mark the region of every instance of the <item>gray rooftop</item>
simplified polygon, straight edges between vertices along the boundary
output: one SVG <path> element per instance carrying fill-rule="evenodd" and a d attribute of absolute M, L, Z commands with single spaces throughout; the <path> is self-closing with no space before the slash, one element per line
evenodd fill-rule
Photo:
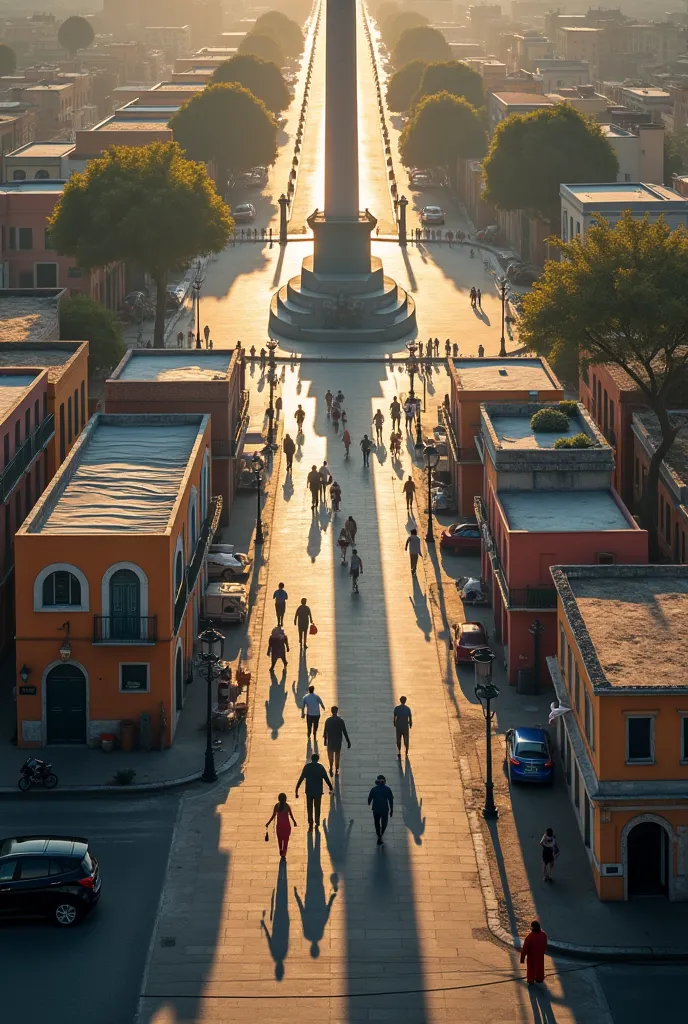
<path fill-rule="evenodd" d="M 141 351 L 132 350 L 112 375 L 112 379 L 132 381 L 191 381 L 224 379 L 227 374 L 233 351 L 208 352 L 192 350 L 186 351 L 166 352 L 159 355 Z"/>
<path fill-rule="evenodd" d="M 561 385 L 542 360 L 538 358 L 468 359 L 459 358 L 452 361 L 460 381 L 461 389 L 471 391 L 518 391 L 561 390 Z"/>
<path fill-rule="evenodd" d="M 591 490 L 587 491 L 499 491 L 499 499 L 505 512 L 510 529 L 530 532 L 545 533 L 593 532 L 602 531 L 632 529 L 632 525 L 623 513 L 608 490 Z"/>
<path fill-rule="evenodd" d="M 522 415 L 515 414 L 491 416 L 492 425 L 499 441 L 504 448 L 509 450 L 522 449 L 536 450 L 541 449 L 553 449 L 555 441 L 563 437 L 572 437 L 582 431 L 582 423 L 576 418 L 569 418 L 568 422 L 569 426 L 566 431 L 547 432 L 534 432 L 530 425 L 530 415 L 526 414 Z"/>
<path fill-rule="evenodd" d="M 4 341 L 46 341 L 59 337 L 58 314 L 59 299 L 65 292 L 61 289 L 47 290 L 21 289 L 0 290 L 0 338 Z"/>
<path fill-rule="evenodd" d="M 0 417 L 3 417 L 20 399 L 25 391 L 32 386 L 39 373 L 25 374 L 10 374 L 0 373 Z"/>
<path fill-rule="evenodd" d="M 557 403 L 504 402 L 487 402 L 481 405 L 481 428 L 483 440 L 492 462 L 500 472 L 521 472 L 525 470 L 541 472 L 561 471 L 580 474 L 584 470 L 611 473 L 614 467 L 612 449 L 592 420 L 583 405 L 578 403 L 576 414 L 569 416 L 567 429 L 549 432 L 534 432 L 529 423 L 533 414 L 544 408 L 559 408 Z M 593 443 L 591 447 L 583 449 L 558 449 L 553 446 L 558 439 L 575 436 L 580 433 L 586 434 Z M 591 485 L 578 479 L 574 485 L 586 489 Z M 550 485 L 553 490 L 564 489 L 560 480 Z M 516 490 L 527 489 L 522 484 L 516 486 Z M 599 486 L 609 487 L 609 479 Z"/>

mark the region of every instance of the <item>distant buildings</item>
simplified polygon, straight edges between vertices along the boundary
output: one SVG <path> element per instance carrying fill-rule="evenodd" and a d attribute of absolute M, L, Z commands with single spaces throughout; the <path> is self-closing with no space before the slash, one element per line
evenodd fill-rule
<path fill-rule="evenodd" d="M 562 217 L 561 226 L 561 237 L 565 242 L 579 236 L 584 238 L 596 214 L 602 215 L 612 224 L 618 221 L 624 211 L 629 210 L 639 219 L 646 215 L 652 220 L 662 215 L 671 227 L 683 226 L 688 228 L 688 200 L 673 190 L 662 185 L 610 183 L 598 184 L 562 184 L 560 189 Z"/>

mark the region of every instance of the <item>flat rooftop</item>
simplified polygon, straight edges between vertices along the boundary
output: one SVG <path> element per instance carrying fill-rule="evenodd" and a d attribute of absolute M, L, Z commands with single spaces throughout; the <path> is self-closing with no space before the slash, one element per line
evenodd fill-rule
<path fill-rule="evenodd" d="M 29 342 L 12 342 L 0 341 L 0 367 L 26 367 L 48 369 L 48 381 L 52 383 L 58 380 L 63 369 L 86 342 L 57 342 L 53 343 Z"/>
<path fill-rule="evenodd" d="M 8 182 L 0 185 L 0 191 L 4 194 L 31 194 L 62 193 L 64 189 L 65 181 L 61 179 L 30 179 L 28 180 Z"/>
<path fill-rule="evenodd" d="M 130 118 L 112 119 L 102 123 L 92 129 L 95 132 L 114 132 L 168 130 L 169 114 L 160 117 Z"/>
<path fill-rule="evenodd" d="M 26 533 L 70 535 L 135 533 L 152 534 L 165 532 L 194 450 L 207 424 L 207 418 L 196 415 L 140 416 L 114 416 L 100 415 L 91 420 L 61 471 L 23 528 Z"/>
<path fill-rule="evenodd" d="M 535 432 L 530 425 L 530 415 L 498 415 L 489 417 L 499 441 L 504 448 L 511 450 L 522 449 L 527 450 L 554 449 L 555 441 L 563 437 L 572 437 L 583 431 L 583 425 L 577 417 L 571 417 L 568 421 L 569 425 L 567 431 Z"/>
<path fill-rule="evenodd" d="M 635 204 L 646 206 L 650 204 L 665 204 L 671 202 L 688 208 L 688 201 L 677 192 L 664 186 L 639 183 L 620 183 L 597 183 L 571 184 L 565 183 L 560 186 L 560 195 L 565 196 L 567 192 L 581 203 L 598 205 L 602 203 L 612 204 L 617 207 L 622 204 L 626 207 L 631 207 Z"/>
<path fill-rule="evenodd" d="M 29 374 L 8 374 L 0 372 L 0 417 L 2 417 L 23 397 L 23 393 L 32 386 L 38 375 L 37 373 Z"/>
<path fill-rule="evenodd" d="M 640 690 L 688 688 L 688 566 L 649 566 L 565 566 L 552 568 L 553 578 L 594 686 L 603 692 L 605 688 Z"/>
<path fill-rule="evenodd" d="M 10 153 L 6 154 L 4 159 L 21 157 L 23 159 L 52 159 L 57 159 L 68 155 L 74 148 L 74 143 L 65 141 L 47 142 L 36 142 L 29 143 Z"/>
<path fill-rule="evenodd" d="M 58 315 L 58 300 L 63 291 L 57 288 L 49 294 L 40 294 L 33 289 L 0 290 L 0 339 L 9 342 L 34 341 L 46 341 L 54 339 L 59 335 Z"/>
<path fill-rule="evenodd" d="M 506 105 L 531 106 L 538 107 L 550 105 L 554 105 L 552 101 L 541 95 L 532 93 L 518 92 L 502 92 L 498 93 L 493 93 L 495 99 Z"/>
<path fill-rule="evenodd" d="M 615 501 L 610 491 L 602 490 L 576 491 L 539 491 L 500 491 L 498 496 L 506 515 L 508 524 L 511 530 L 545 533 L 592 532 L 629 529 L 633 528 Z"/>
<path fill-rule="evenodd" d="M 561 384 L 542 360 L 537 358 L 475 359 L 458 359 L 452 361 L 458 376 L 461 389 L 465 391 L 521 391 L 560 390 Z"/>
<path fill-rule="evenodd" d="M 187 352 L 167 353 L 156 356 L 137 350 L 132 350 L 129 357 L 125 357 L 121 372 L 115 371 L 110 379 L 145 382 L 162 381 L 190 381 L 224 379 L 227 374 L 233 351 L 213 352 L 205 356 L 192 350 Z"/>
<path fill-rule="evenodd" d="M 668 92 L 659 88 L 641 87 L 624 87 L 622 92 L 629 94 L 635 98 L 646 99 L 646 98 L 655 99 L 663 99 L 669 101 L 671 100 L 671 94 Z"/>
<path fill-rule="evenodd" d="M 673 472 L 679 485 L 684 487 L 688 486 L 688 409 L 670 415 L 672 422 L 677 425 L 683 424 L 671 448 L 664 458 L 665 465 Z M 634 419 L 637 418 L 645 429 L 655 447 L 660 444 L 662 437 L 661 431 L 656 415 L 649 410 L 634 413 Z"/>

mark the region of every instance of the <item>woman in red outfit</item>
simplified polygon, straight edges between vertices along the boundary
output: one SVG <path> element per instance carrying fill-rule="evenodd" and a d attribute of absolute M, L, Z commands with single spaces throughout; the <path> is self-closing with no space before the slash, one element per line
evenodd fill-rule
<path fill-rule="evenodd" d="M 290 806 L 287 802 L 286 794 L 281 792 L 278 796 L 278 801 L 273 810 L 272 816 L 266 824 L 266 830 L 272 821 L 276 818 L 276 834 L 280 858 L 285 859 L 291 830 L 291 821 L 296 828 L 297 823 L 294 817 Z"/>
<path fill-rule="evenodd" d="M 531 926 L 531 931 L 524 940 L 520 956 L 520 963 L 527 962 L 527 980 L 528 984 L 544 982 L 544 957 L 547 946 L 547 934 L 542 930 L 539 921 L 532 921 Z"/>

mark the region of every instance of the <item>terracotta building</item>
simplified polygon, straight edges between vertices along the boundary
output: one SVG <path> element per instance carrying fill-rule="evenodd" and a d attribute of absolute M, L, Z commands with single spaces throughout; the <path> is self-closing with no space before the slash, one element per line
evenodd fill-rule
<path fill-rule="evenodd" d="M 626 504 L 631 505 L 633 498 L 633 447 L 632 420 L 634 412 L 645 407 L 646 403 L 637 386 L 623 369 L 613 364 L 600 364 L 584 369 L 579 379 L 579 397 L 593 420 L 614 449 L 615 457 L 614 486 Z"/>
<path fill-rule="evenodd" d="M 660 468 L 657 520 L 660 550 L 665 557 L 677 563 L 688 564 L 688 411 L 672 414 L 672 421 L 684 424 Z M 644 493 L 649 465 L 661 437 L 661 432 L 655 414 L 647 410 L 634 413 L 632 420 L 632 430 L 634 446 L 633 473 L 633 493 L 635 503 L 640 503 Z"/>
<path fill-rule="evenodd" d="M 197 623 L 205 554 L 219 519 L 221 500 L 210 497 L 210 417 L 198 415 L 96 416 L 89 421 L 74 449 L 16 535 L 17 683 L 18 743 L 25 748 L 57 743 L 84 744 L 105 732 L 118 734 L 122 720 L 131 721 L 167 746 L 172 743 L 179 714 L 183 709 Z"/>
<path fill-rule="evenodd" d="M 244 363 L 237 350 L 201 350 L 167 349 L 163 350 L 129 350 L 105 385 L 104 406 L 107 413 L 207 413 L 212 419 L 212 474 L 214 493 L 223 496 L 222 525 L 227 522 L 237 484 L 237 466 L 248 424 L 249 392 L 244 390 Z"/>
<path fill-rule="evenodd" d="M 685 655 L 688 644 L 688 566 L 589 566 L 567 565 L 551 569 L 558 599 L 558 656 L 547 661 L 560 704 L 572 709 L 558 719 L 558 746 L 562 767 L 591 864 L 593 877 L 600 899 L 616 901 L 652 896 L 688 900 L 688 665 Z"/>

